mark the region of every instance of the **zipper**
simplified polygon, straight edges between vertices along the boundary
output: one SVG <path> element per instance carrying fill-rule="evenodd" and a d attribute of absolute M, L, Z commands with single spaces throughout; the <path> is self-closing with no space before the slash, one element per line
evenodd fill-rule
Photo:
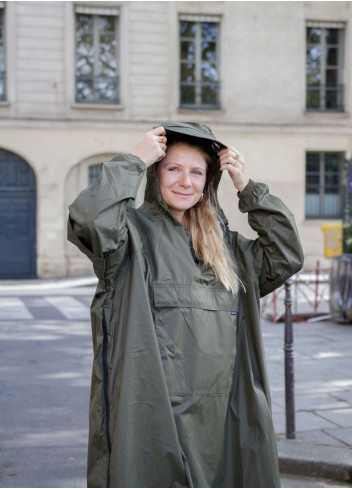
<path fill-rule="evenodd" d="M 109 406 L 108 385 L 108 363 L 107 359 L 108 347 L 108 340 L 106 323 L 105 316 L 105 312 L 103 311 L 102 325 L 103 327 L 103 387 L 105 407 L 105 425 L 106 437 L 109 455 L 108 468 L 107 483 L 107 487 L 110 487 L 110 465 L 111 445 L 110 432 L 109 428 L 110 420 L 110 410 Z"/>
<path fill-rule="evenodd" d="M 189 244 L 189 245 L 193 259 L 196 265 L 198 266 L 200 262 L 196 255 L 193 245 L 192 240 L 190 237 Z"/>

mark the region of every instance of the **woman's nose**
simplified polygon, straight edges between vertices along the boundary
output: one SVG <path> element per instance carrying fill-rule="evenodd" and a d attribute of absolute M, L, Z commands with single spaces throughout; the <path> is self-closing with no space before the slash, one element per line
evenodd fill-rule
<path fill-rule="evenodd" d="M 190 187 L 191 185 L 191 180 L 190 176 L 187 172 L 183 172 L 181 176 L 180 183 L 182 186 L 186 187 Z"/>

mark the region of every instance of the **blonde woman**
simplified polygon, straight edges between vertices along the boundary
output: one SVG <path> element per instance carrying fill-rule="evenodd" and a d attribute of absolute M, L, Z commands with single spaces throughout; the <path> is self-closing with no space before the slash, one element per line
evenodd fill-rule
<path fill-rule="evenodd" d="M 84 190 L 70 207 L 68 236 L 92 261 L 99 283 L 92 305 L 92 323 L 94 358 L 91 392 L 88 468 L 88 487 L 279 487 L 278 460 L 270 408 L 270 399 L 259 319 L 259 297 L 271 292 L 302 267 L 303 256 L 293 216 L 279 199 L 269 194 L 266 185 L 254 183 L 246 174 L 243 155 L 236 148 L 228 148 L 216 138 L 207 126 L 195 123 L 168 122 L 146 133 L 132 154 L 123 154 L 104 164 L 97 185 Z M 228 173 L 234 184 L 234 204 L 238 199 L 240 211 L 248 213 L 249 224 L 258 234 L 257 240 L 249 240 L 228 228 L 227 220 L 218 203 L 217 189 L 222 173 Z M 134 198 L 145 171 L 147 178 L 144 204 L 137 209 L 127 205 Z"/>

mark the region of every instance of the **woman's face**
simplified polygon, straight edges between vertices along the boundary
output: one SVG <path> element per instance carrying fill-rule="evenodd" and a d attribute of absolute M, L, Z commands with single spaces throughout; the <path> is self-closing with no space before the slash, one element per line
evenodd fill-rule
<path fill-rule="evenodd" d="M 206 175 L 207 165 L 204 154 L 196 148 L 183 143 L 171 146 L 167 151 L 165 157 L 158 165 L 157 172 L 162 198 L 176 218 L 181 222 L 185 211 L 194 206 L 199 200 L 203 192 L 206 181 Z"/>

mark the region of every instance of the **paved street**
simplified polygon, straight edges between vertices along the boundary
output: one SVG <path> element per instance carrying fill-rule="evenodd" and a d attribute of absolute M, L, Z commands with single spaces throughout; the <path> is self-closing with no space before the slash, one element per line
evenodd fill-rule
<path fill-rule="evenodd" d="M 94 290 L 94 286 L 64 287 L 45 287 L 19 289 L 0 286 L 0 487 L 85 487 L 89 392 L 92 352 L 89 316 L 89 306 Z M 279 438 L 280 458 L 290 470 L 289 462 L 301 462 L 297 469 L 300 476 L 282 475 L 282 487 L 336 487 L 342 485 L 341 472 L 336 472 L 340 481 L 335 484 L 329 474 L 323 480 L 307 477 L 317 461 L 323 468 L 329 461 L 333 470 L 342 466 L 348 469 L 352 463 L 352 431 L 351 326 L 336 325 L 330 322 L 308 323 L 294 323 L 295 345 L 296 441 L 285 440 L 283 323 L 274 324 L 264 318 L 262 322 L 272 396 L 274 424 Z"/>
<path fill-rule="evenodd" d="M 48 289 L 45 294 L 40 290 L 21 290 L 20 294 L 0 295 L 0 440 L 0 487 L 86 487 L 86 463 L 88 428 L 89 389 L 92 358 L 92 346 L 88 308 L 95 288 L 83 287 L 75 289 Z"/>

